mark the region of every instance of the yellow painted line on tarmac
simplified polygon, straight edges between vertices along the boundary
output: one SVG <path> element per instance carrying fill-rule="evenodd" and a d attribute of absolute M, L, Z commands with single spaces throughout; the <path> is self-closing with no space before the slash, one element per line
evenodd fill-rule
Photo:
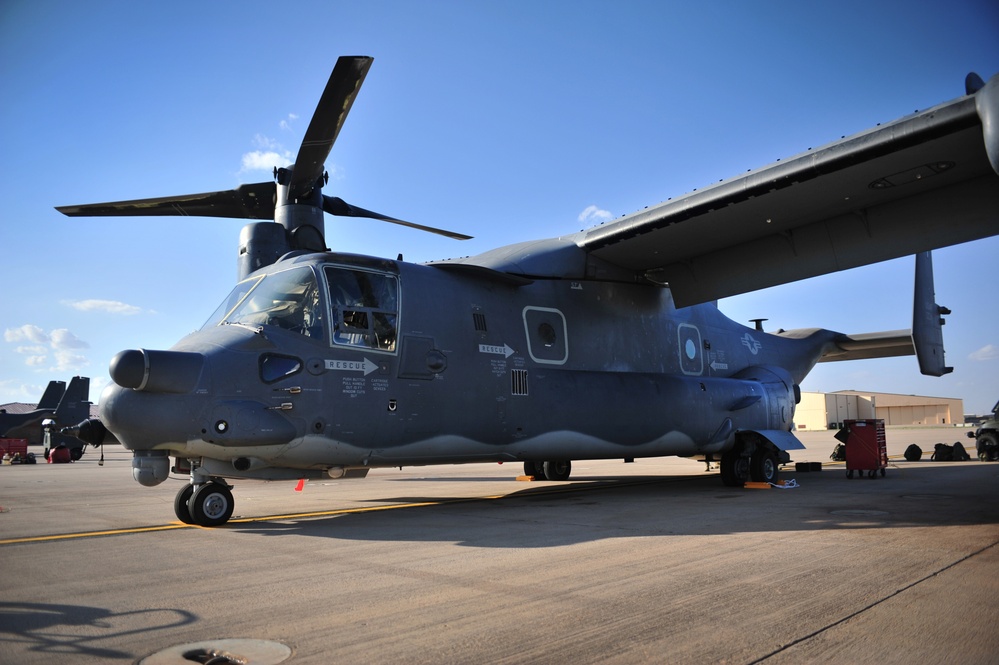
<path fill-rule="evenodd" d="M 177 522 L 172 524 L 100 531 L 84 532 L 15 538 L 0 540 L 0 545 L 5 545 L 76 539 L 82 538 L 151 532 L 185 528 L 192 526 Z"/>
<path fill-rule="evenodd" d="M 492 495 L 442 499 L 438 500 L 352 508 L 231 519 L 222 527 L 202 527 L 197 525 L 174 522 L 168 524 L 107 530 L 0 539 L 0 546 L 126 535 L 184 529 L 205 529 L 209 530 L 224 529 L 229 525 L 299 519 L 330 517 L 344 515 L 369 513 L 400 509 L 437 506 L 449 504 L 496 500 L 508 497 L 510 494 Z M 670 477 L 608 483 L 579 481 L 563 486 L 538 488 L 531 491 L 534 496 L 548 494 L 629 486 L 668 481 Z"/>
<path fill-rule="evenodd" d="M 407 508 L 425 507 L 456 503 L 494 500 L 505 498 L 506 494 L 497 495 L 446 499 L 431 501 L 342 509 L 240 518 L 228 520 L 227 525 L 298 519 L 329 517 L 343 515 L 368 513 Z M 178 522 L 168 524 L 129 528 L 14 538 L 0 540 L 0 546 L 7 545 L 33 543 L 156 532 L 183 529 L 217 529 L 226 527 L 204 527 Z"/>

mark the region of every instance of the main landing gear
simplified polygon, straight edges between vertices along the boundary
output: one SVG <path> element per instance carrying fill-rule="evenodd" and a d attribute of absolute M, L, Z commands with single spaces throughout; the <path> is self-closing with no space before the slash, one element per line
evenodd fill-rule
<path fill-rule="evenodd" d="M 723 454 L 721 460 L 721 475 L 724 485 L 732 487 L 742 487 L 747 481 L 771 483 L 777 483 L 779 472 L 779 466 L 777 454 L 771 445 L 755 443 L 753 444 L 737 444 L 735 448 Z"/>
<path fill-rule="evenodd" d="M 194 524 L 205 527 L 214 527 L 223 525 L 231 518 L 234 508 L 234 501 L 231 491 L 231 486 L 225 484 L 221 479 L 213 478 L 207 482 L 185 485 L 177 494 L 174 501 L 174 508 L 177 518 L 186 524 Z"/>
<path fill-rule="evenodd" d="M 557 460 L 544 462 L 530 461 L 524 462 L 524 469 L 525 475 L 532 476 L 537 480 L 543 480 L 564 481 L 569 479 L 571 472 L 571 461 L 565 460 Z"/>

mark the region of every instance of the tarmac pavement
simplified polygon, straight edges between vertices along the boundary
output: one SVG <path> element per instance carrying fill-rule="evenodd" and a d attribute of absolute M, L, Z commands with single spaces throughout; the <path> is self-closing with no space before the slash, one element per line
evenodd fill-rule
<path fill-rule="evenodd" d="M 999 463 L 928 461 L 934 443 L 960 441 L 974 454 L 973 444 L 959 428 L 888 429 L 889 466 L 884 477 L 846 479 L 844 465 L 830 462 L 832 432 L 800 433 L 808 449 L 794 454 L 795 461 L 824 461 L 822 472 L 782 472 L 799 483 L 796 489 L 731 489 L 701 463 L 673 458 L 575 462 L 570 482 L 519 482 L 520 465 L 475 465 L 373 470 L 366 480 L 310 482 L 298 493 L 294 483 L 236 482 L 236 516 L 223 528 L 206 529 L 179 524 L 171 507 L 181 479 L 148 489 L 131 481 L 129 451 L 109 447 L 103 467 L 92 449 L 73 465 L 0 466 L 0 663 L 191 662 L 166 651 L 207 644 L 245 651 L 249 662 L 267 662 L 261 645 L 278 645 L 287 663 L 760 663 L 995 663 L 999 645 L 994 619 L 999 605 Z M 900 455 L 910 442 L 924 448 L 923 461 L 906 463 Z"/>

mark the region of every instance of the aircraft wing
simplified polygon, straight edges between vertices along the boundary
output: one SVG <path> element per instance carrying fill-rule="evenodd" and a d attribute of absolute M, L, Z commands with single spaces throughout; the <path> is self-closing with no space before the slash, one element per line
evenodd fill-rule
<path fill-rule="evenodd" d="M 593 257 L 643 274 L 652 281 L 668 283 L 677 306 L 685 306 L 999 234 L 999 74 L 984 85 L 976 75 L 968 75 L 969 94 L 930 109 L 798 155 L 580 233 L 576 243 Z"/>

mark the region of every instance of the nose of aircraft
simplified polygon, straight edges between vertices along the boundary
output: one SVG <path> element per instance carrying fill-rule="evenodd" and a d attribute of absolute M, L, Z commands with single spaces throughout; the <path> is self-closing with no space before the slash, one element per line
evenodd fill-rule
<path fill-rule="evenodd" d="M 262 394 L 255 394 L 253 388 L 260 384 L 257 354 L 216 347 L 211 359 L 203 353 L 186 351 L 125 350 L 111 360 L 110 373 L 113 383 L 108 385 L 101 397 L 101 419 L 124 446 L 134 451 L 174 451 L 180 455 L 189 450 L 189 443 L 197 441 L 227 447 L 272 445 L 288 443 L 298 435 L 297 427 L 276 408 L 259 400 Z M 240 387 L 224 393 L 213 389 L 212 367 L 226 379 L 224 383 Z"/>

